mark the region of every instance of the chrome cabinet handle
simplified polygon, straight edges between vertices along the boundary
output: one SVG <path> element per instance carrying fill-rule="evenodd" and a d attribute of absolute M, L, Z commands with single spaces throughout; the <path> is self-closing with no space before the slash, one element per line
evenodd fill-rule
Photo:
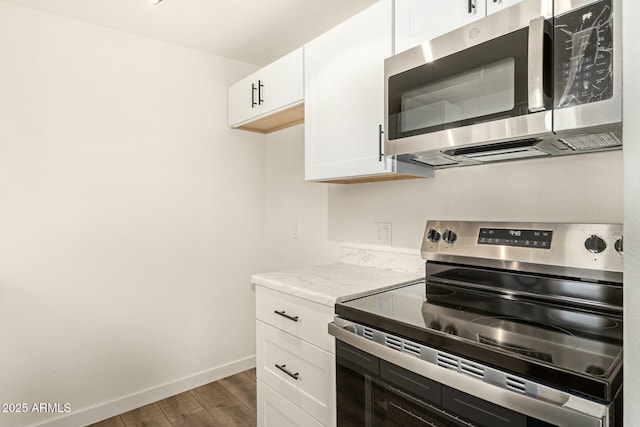
<path fill-rule="evenodd" d="M 275 310 L 274 313 L 293 321 L 296 322 L 299 320 L 299 316 L 291 316 L 287 314 L 286 313 L 284 310 L 282 311 Z"/>
<path fill-rule="evenodd" d="M 252 83 L 251 86 L 252 91 L 251 98 L 251 108 L 253 108 L 257 105 L 258 105 L 255 100 L 255 93 L 257 89 L 254 83 Z"/>
<path fill-rule="evenodd" d="M 529 112 L 545 111 L 544 88 L 544 62 L 545 58 L 544 45 L 544 39 L 545 35 L 544 31 L 545 21 L 544 17 L 541 16 L 530 21 L 529 27 L 528 52 L 528 108 Z"/>
<path fill-rule="evenodd" d="M 262 97 L 262 89 L 264 86 L 260 79 L 259 81 L 258 79 L 258 105 L 262 105 L 264 101 L 264 100 Z"/>
<path fill-rule="evenodd" d="M 297 380 L 299 379 L 299 374 L 298 372 L 294 373 L 292 373 L 288 370 L 284 368 L 286 368 L 286 364 L 281 365 L 275 364 L 276 369 L 277 368 L 294 379 Z"/>
<path fill-rule="evenodd" d="M 476 7 L 475 0 L 468 0 L 468 13 L 471 14 Z"/>
<path fill-rule="evenodd" d="M 382 125 L 380 123 L 379 126 L 379 162 L 381 162 L 384 154 L 383 155 L 382 144 L 382 136 L 384 132 L 382 129 Z"/>

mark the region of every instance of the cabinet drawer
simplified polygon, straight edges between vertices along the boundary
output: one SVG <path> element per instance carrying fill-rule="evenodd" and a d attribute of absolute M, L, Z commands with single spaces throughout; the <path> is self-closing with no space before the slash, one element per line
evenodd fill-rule
<path fill-rule="evenodd" d="M 300 339 L 266 324 L 260 321 L 256 321 L 256 332 L 257 346 L 256 351 L 257 375 L 259 379 L 297 406 L 325 425 L 333 425 L 330 421 L 335 419 L 335 360 L 333 355 Z"/>
<path fill-rule="evenodd" d="M 332 353 L 335 353 L 335 342 L 333 338 L 328 332 L 328 324 L 334 319 L 334 308 L 316 303 L 260 286 L 256 286 L 256 318 L 266 323 L 291 334 Z"/>
<path fill-rule="evenodd" d="M 317 421 L 283 397 L 267 385 L 261 381 L 257 380 L 257 409 L 258 413 L 257 422 L 258 427 L 322 427 L 322 424 Z"/>

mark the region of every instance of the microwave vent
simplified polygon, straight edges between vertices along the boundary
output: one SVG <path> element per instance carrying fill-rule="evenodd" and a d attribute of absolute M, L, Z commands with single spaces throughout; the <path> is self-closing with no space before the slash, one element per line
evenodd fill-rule
<path fill-rule="evenodd" d="M 449 166 L 453 166 L 458 164 L 458 162 L 448 158 L 440 156 L 428 157 L 417 156 L 413 158 L 414 161 L 425 164 L 429 166 L 438 167 Z"/>
<path fill-rule="evenodd" d="M 533 157 L 547 156 L 548 153 L 540 151 L 532 147 L 528 148 L 498 150 L 491 153 L 477 153 L 466 155 L 469 157 L 477 161 L 484 162 L 495 162 L 500 161 L 521 159 Z"/>
<path fill-rule="evenodd" d="M 575 151 L 586 151 L 603 149 L 621 146 L 622 142 L 612 133 L 598 133 L 600 134 L 580 135 L 563 138 L 559 140 Z"/>

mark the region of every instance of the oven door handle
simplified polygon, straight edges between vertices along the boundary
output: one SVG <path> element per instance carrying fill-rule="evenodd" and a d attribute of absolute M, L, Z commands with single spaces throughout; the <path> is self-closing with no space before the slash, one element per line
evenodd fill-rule
<path fill-rule="evenodd" d="M 545 110 L 544 82 L 545 56 L 544 46 L 545 32 L 545 18 L 541 16 L 530 21 L 529 27 L 528 44 L 528 108 L 529 112 L 536 112 Z"/>

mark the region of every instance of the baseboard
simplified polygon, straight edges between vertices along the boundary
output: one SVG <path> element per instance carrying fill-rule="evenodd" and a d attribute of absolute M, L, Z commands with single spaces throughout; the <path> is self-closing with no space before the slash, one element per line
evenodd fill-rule
<path fill-rule="evenodd" d="M 32 425 L 31 427 L 54 427 L 85 426 L 137 408 L 200 386 L 255 367 L 256 363 L 255 355 L 229 363 L 171 382 L 135 393 L 97 405 L 71 413 L 55 419 Z"/>

